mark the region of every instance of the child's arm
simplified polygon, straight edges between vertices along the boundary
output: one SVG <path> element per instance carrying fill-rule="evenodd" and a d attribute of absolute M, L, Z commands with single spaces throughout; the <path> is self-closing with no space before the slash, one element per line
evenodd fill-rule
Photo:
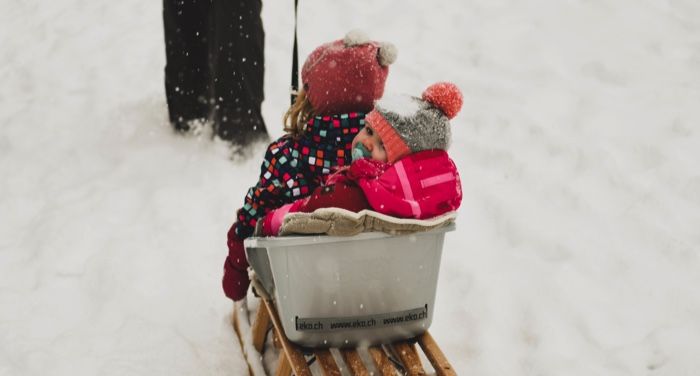
<path fill-rule="evenodd" d="M 312 212 L 320 208 L 335 207 L 357 212 L 370 207 L 362 191 L 355 182 L 347 178 L 343 171 L 329 180 L 330 184 L 315 189 L 311 196 L 298 200 L 293 203 L 285 205 L 268 213 L 263 220 L 263 224 L 262 231 L 264 236 L 277 236 L 282 225 L 286 214 L 297 212 Z"/>
<path fill-rule="evenodd" d="M 244 205 L 237 213 L 236 231 L 243 239 L 252 235 L 257 221 L 271 211 L 292 202 L 301 197 L 307 196 L 319 183 L 316 179 L 309 179 L 301 171 L 300 167 L 301 161 L 292 157 L 292 149 L 293 139 L 284 137 L 269 146 L 261 166 L 259 179 L 256 185 L 250 188 L 246 195 Z"/>
<path fill-rule="evenodd" d="M 262 236 L 276 236 L 283 223 L 284 216 L 288 213 L 301 211 L 300 209 L 308 199 L 300 199 L 291 204 L 287 204 L 277 209 L 268 212 L 262 220 Z"/>

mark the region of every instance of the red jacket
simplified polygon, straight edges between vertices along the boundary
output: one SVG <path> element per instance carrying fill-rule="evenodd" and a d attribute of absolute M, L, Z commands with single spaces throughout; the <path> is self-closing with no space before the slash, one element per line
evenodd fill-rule
<path fill-rule="evenodd" d="M 396 217 L 422 219 L 434 217 L 457 209 L 460 205 L 462 197 L 461 183 L 455 164 L 444 150 L 428 150 L 411 154 L 390 165 L 384 167 L 382 173 L 375 176 L 365 171 L 370 170 L 377 164 L 365 159 L 354 162 L 350 169 L 356 177 L 356 181 L 363 191 L 372 209 L 378 212 Z"/>
<path fill-rule="evenodd" d="M 393 217 L 423 219 L 434 217 L 458 209 L 462 196 L 460 179 L 455 164 L 444 150 L 430 150 L 411 154 L 392 164 L 366 159 L 356 161 L 348 168 L 344 168 L 329 176 L 323 186 L 316 189 L 309 197 L 284 206 L 266 215 L 263 224 L 263 233 L 268 236 L 276 236 L 286 214 L 296 212 L 310 212 L 323 207 L 337 207 L 357 212 L 363 209 L 370 209 Z"/>

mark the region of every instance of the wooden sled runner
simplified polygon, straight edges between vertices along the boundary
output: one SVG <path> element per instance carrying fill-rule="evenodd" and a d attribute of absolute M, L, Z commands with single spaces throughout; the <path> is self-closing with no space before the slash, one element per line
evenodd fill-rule
<path fill-rule="evenodd" d="M 261 297 L 254 319 L 248 314 L 247 303 L 237 303 L 233 323 L 247 359 L 251 375 L 267 374 L 260 358 L 280 352 L 276 362 L 266 361 L 270 368 L 276 367 L 276 375 L 313 375 L 312 371 L 324 375 L 427 375 L 420 360 L 421 356 L 428 360 L 430 374 L 449 375 L 456 374 L 440 349 L 427 331 L 432 321 L 442 247 L 445 233 L 454 229 L 454 224 L 413 233 L 391 235 L 381 232 L 366 232 L 351 236 L 293 236 L 245 239 L 246 257 L 254 271 L 251 275 L 252 284 Z M 273 335 L 268 337 L 271 328 Z"/>
<path fill-rule="evenodd" d="M 401 340 L 383 345 L 375 345 L 366 349 L 373 364 L 366 364 L 357 348 L 334 349 L 333 352 L 340 354 L 341 362 L 337 362 L 331 349 L 325 348 L 312 349 L 304 348 L 290 342 L 285 335 L 274 305 L 270 300 L 262 299 L 251 329 L 253 346 L 257 352 L 254 356 L 264 353 L 265 340 L 269 330 L 273 330 L 274 346 L 280 349 L 274 376 L 313 376 L 309 362 L 314 356 L 319 365 L 323 376 L 340 375 L 343 367 L 348 374 L 355 376 L 369 376 L 372 369 L 372 374 L 386 376 L 393 375 L 427 375 L 421 363 L 416 344 L 420 347 L 432 366 L 436 375 L 441 376 L 457 375 L 435 341 L 427 331 L 412 339 Z M 233 325 L 242 346 L 245 341 L 241 326 L 242 316 L 234 312 L 233 317 Z M 263 376 L 255 374 L 250 366 L 249 354 L 244 353 L 249 364 L 250 376 Z"/>

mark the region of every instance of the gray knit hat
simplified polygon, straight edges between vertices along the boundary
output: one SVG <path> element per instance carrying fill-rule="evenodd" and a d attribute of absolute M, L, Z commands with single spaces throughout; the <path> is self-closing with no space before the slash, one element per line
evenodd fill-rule
<path fill-rule="evenodd" d="M 380 135 L 390 164 L 409 154 L 423 150 L 438 149 L 447 150 L 451 140 L 450 120 L 460 111 L 463 101 L 462 94 L 455 84 L 445 82 L 432 84 L 425 90 L 420 98 L 408 96 L 384 97 L 375 104 L 375 109 L 367 115 L 366 122 Z"/>

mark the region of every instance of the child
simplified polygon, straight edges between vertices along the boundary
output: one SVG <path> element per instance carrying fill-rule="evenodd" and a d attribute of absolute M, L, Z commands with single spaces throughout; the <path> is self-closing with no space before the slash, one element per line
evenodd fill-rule
<path fill-rule="evenodd" d="M 365 113 L 372 109 L 374 101 L 382 96 L 389 65 L 395 61 L 396 49 L 390 43 L 379 43 L 371 41 L 360 32 L 354 31 L 347 34 L 344 39 L 322 45 L 311 53 L 302 67 L 301 76 L 303 86 L 293 106 L 289 109 L 284 118 L 286 135 L 269 145 L 261 167 L 261 175 L 257 184 L 249 189 L 243 207 L 237 211 L 237 219 L 228 232 L 228 255 L 225 262 L 222 284 L 226 296 L 234 300 L 241 300 L 245 295 L 249 285 L 247 270 L 248 265 L 244 251 L 243 240 L 251 235 L 258 220 L 268 212 L 290 202 L 309 195 L 319 185 L 322 176 L 329 173 L 333 167 L 348 165 L 351 161 L 351 141 L 364 126 Z"/>
<path fill-rule="evenodd" d="M 406 97 L 395 100 L 383 99 L 376 103 L 375 109 L 367 115 L 365 128 L 352 141 L 353 164 L 329 176 L 323 187 L 319 187 L 308 197 L 282 207 L 266 215 L 262 223 L 262 235 L 278 236 L 285 214 L 297 212 L 312 212 L 319 208 L 336 207 L 356 212 L 365 209 L 371 209 L 380 213 L 396 217 L 422 219 L 435 217 L 457 209 L 460 205 L 462 196 L 459 176 L 456 167 L 445 151 L 450 144 L 450 120 L 461 110 L 462 94 L 453 83 L 440 83 L 429 86 L 423 93 L 422 98 Z"/>

